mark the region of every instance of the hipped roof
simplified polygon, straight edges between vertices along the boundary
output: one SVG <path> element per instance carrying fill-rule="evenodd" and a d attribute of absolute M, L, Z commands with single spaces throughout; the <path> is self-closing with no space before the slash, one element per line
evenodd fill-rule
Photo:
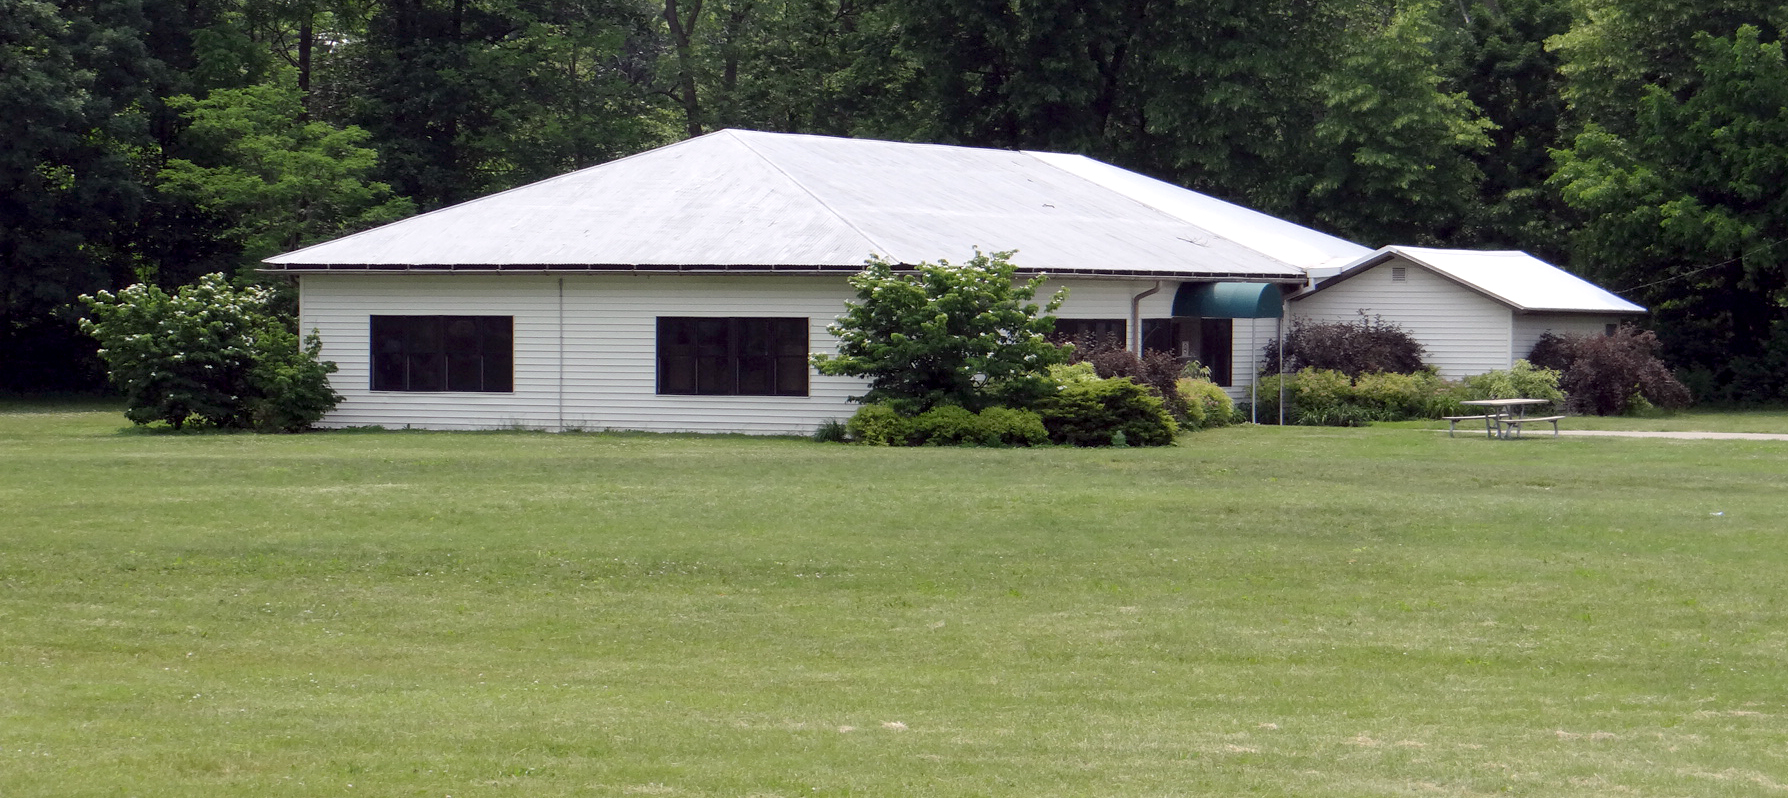
<path fill-rule="evenodd" d="M 1560 268 L 1520 251 L 1490 251 L 1389 246 L 1372 253 L 1347 267 L 1341 272 L 1316 284 L 1312 289 L 1291 297 L 1295 301 L 1310 296 L 1394 259 L 1400 259 L 1426 269 L 1521 312 L 1644 313 L 1645 309 Z"/>
<path fill-rule="evenodd" d="M 1014 261 L 1026 272 L 1273 281 L 1302 280 L 1305 267 L 1354 260 L 1369 251 L 1359 245 L 1081 156 L 730 130 L 724 130 L 267 259 L 274 269 L 537 269 L 802 270 L 857 269 L 873 253 L 898 263 L 967 259 L 975 246 L 985 251 L 1018 250 Z"/>

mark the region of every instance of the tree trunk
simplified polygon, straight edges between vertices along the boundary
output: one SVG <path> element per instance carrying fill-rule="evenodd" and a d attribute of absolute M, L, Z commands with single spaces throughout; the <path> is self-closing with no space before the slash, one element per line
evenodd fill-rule
<path fill-rule="evenodd" d="M 676 48 L 678 67 L 677 97 L 686 114 L 688 136 L 694 137 L 704 134 L 696 81 L 692 35 L 701 12 L 702 0 L 695 0 L 689 9 L 686 20 L 679 10 L 677 0 L 664 0 L 663 15 L 671 31 Z"/>

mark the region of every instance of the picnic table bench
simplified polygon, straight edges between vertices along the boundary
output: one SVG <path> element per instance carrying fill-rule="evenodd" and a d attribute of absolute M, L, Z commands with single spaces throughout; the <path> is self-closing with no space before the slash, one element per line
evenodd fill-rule
<path fill-rule="evenodd" d="M 1562 415 L 1527 417 L 1520 416 L 1499 420 L 1497 423 L 1505 427 L 1512 428 L 1514 437 L 1520 437 L 1523 425 L 1528 424 L 1546 422 L 1551 423 L 1554 433 L 1554 437 L 1558 437 L 1558 422 L 1567 417 Z"/>
<path fill-rule="evenodd" d="M 1449 421 L 1449 437 L 1454 437 L 1456 430 L 1457 423 L 1464 421 L 1485 420 L 1487 431 L 1489 426 L 1489 420 L 1497 417 L 1493 415 L 1464 415 L 1462 416 L 1442 416 L 1443 420 Z"/>
<path fill-rule="evenodd" d="M 1487 408 L 1490 412 L 1484 415 L 1472 416 L 1448 416 L 1442 418 L 1449 421 L 1449 436 L 1453 435 L 1459 421 L 1483 419 L 1486 425 L 1487 436 L 1500 439 L 1519 438 L 1524 426 L 1531 423 L 1552 423 L 1555 438 L 1558 436 L 1558 421 L 1565 419 L 1564 415 L 1526 417 L 1525 412 L 1529 406 L 1548 404 L 1552 400 L 1523 398 L 1471 400 L 1461 402 L 1462 405 Z"/>

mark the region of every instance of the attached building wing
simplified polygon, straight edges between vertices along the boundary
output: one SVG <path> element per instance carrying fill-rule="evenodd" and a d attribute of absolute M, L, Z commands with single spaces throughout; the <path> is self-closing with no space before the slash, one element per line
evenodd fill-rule
<path fill-rule="evenodd" d="M 1312 289 L 1292 298 L 1297 300 L 1332 287 L 1394 259 L 1407 261 L 1524 313 L 1602 313 L 1631 314 L 1644 313 L 1645 309 L 1560 268 L 1520 251 L 1489 251 L 1390 246 L 1379 250 L 1346 267 L 1341 273 L 1317 283 Z"/>

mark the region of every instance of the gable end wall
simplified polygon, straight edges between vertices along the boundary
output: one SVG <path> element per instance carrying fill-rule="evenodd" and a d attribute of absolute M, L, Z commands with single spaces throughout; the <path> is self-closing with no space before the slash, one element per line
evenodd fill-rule
<path fill-rule="evenodd" d="M 1437 367 L 1442 378 L 1453 379 L 1511 366 L 1513 335 L 1512 311 L 1506 306 L 1414 264 L 1395 259 L 1289 304 L 1289 316 L 1327 322 L 1357 320 L 1361 311 L 1397 323 L 1425 346 L 1425 362 Z M 1392 266 L 1406 267 L 1406 281 L 1392 281 Z"/>

